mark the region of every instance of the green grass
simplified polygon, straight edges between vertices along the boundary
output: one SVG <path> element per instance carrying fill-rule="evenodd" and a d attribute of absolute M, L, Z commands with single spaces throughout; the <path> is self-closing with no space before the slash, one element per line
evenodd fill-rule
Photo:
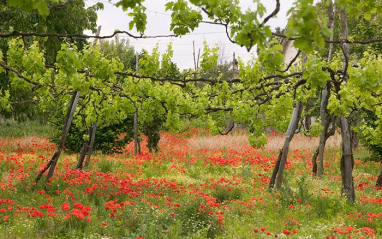
<path fill-rule="evenodd" d="M 214 150 L 198 152 L 189 150 L 186 141 L 180 141 L 176 148 L 173 144 L 164 144 L 160 153 L 131 158 L 129 154 L 113 155 L 96 154 L 92 159 L 89 169 L 82 171 L 74 169 L 78 155 L 62 155 L 52 182 L 45 192 L 40 191 L 44 186 L 42 181 L 33 189 L 33 183 L 39 168 L 51 158 L 53 152 L 44 151 L 44 145 L 30 144 L 36 152 L 0 150 L 0 199 L 12 199 L 14 203 L 0 203 L 0 238 L 143 238 L 147 239 L 210 238 L 222 239 L 245 238 L 321 238 L 334 235 L 338 238 L 359 238 L 363 235 L 367 238 L 382 238 L 382 233 L 380 209 L 381 204 L 373 201 L 379 200 L 381 191 L 376 190 L 373 186 L 380 164 L 373 162 L 365 162 L 361 160 L 366 151 L 355 151 L 356 166 L 353 172 L 356 188 L 357 201 L 350 205 L 340 194 L 341 184 L 339 166 L 339 149 L 331 149 L 326 152 L 324 176 L 320 179 L 312 177 L 310 163 L 311 151 L 290 152 L 284 176 L 285 180 L 281 190 L 267 190 L 273 164 L 278 155 L 264 151 L 260 152 L 250 148 L 233 153 L 228 149 Z M 76 203 L 92 209 L 83 219 L 75 217 Z M 44 205 L 53 205 L 57 216 L 50 217 Z M 43 217 L 32 217 L 30 209 L 34 208 L 45 214 Z M 337 228 L 343 232 L 353 227 L 359 231 L 341 235 L 333 230 Z M 364 229 L 373 230 L 374 237 L 367 235 Z M 62 209 L 65 202 L 71 206 L 69 210 Z M 11 143 L 17 143 L 17 139 L 6 139 Z M 231 159 L 235 164 L 226 163 Z M 72 217 L 66 218 L 68 212 Z M 373 222 L 369 223 L 369 215 Z"/>
<path fill-rule="evenodd" d="M 0 123 L 0 138 L 4 139 L 8 139 L 19 138 L 31 135 L 40 136 L 49 138 L 54 132 L 54 131 L 53 127 L 47 124 L 42 124 L 36 121 L 32 121 L 18 122 L 11 120 L 4 120 L 6 121 L 1 120 Z"/>

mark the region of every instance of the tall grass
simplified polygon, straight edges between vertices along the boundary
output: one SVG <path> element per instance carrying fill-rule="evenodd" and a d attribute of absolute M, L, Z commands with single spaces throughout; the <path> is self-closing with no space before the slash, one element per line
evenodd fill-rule
<path fill-rule="evenodd" d="M 52 135 L 54 130 L 52 126 L 42 124 L 36 121 L 32 121 L 18 122 L 11 120 L 0 120 L 0 145 L 1 149 L 7 152 L 25 152 L 34 151 L 38 148 L 39 153 L 46 152 L 51 152 L 54 148 L 54 144 L 50 142 L 48 138 Z"/>
<path fill-rule="evenodd" d="M 231 148 L 235 150 L 239 150 L 246 147 L 250 147 L 248 139 L 248 135 L 243 131 L 239 131 L 234 134 L 213 136 L 194 136 L 187 141 L 191 148 L 198 150 L 202 149 L 206 149 L 210 150 L 215 149 Z M 294 149 L 305 150 L 314 150 L 318 147 L 319 141 L 319 137 L 308 137 L 302 134 L 296 134 L 290 144 L 290 150 L 296 150 Z M 265 150 L 277 151 L 282 148 L 285 140 L 285 135 L 279 134 L 280 135 L 269 136 L 267 144 L 264 147 Z M 326 144 L 328 148 L 340 148 L 341 138 L 340 134 L 336 134 L 329 138 Z"/>
<path fill-rule="evenodd" d="M 188 145 L 189 143 L 190 147 L 196 150 L 205 149 L 211 150 L 214 149 L 220 149 L 227 148 L 238 149 L 242 149 L 243 147 L 247 147 L 249 146 L 248 137 L 244 132 L 241 133 L 231 134 L 223 136 L 224 135 L 212 136 L 199 136 L 193 137 L 188 140 Z"/>
<path fill-rule="evenodd" d="M 35 136 L 50 137 L 53 133 L 54 131 L 53 127 L 47 124 L 42 124 L 36 121 L 31 121 L 19 122 L 12 120 L 0 120 L 0 138 L 3 139 L 8 139 L 19 138 L 33 135 Z"/>

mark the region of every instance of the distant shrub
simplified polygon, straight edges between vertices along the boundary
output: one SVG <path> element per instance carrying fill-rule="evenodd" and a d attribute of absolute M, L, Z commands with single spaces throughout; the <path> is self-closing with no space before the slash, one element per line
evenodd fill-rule
<path fill-rule="evenodd" d="M 382 146 L 378 140 L 375 140 L 375 137 L 370 131 L 364 130 L 357 132 L 357 134 L 362 145 L 366 147 L 367 149 L 371 151 L 372 155 L 372 157 L 365 158 L 364 160 L 369 161 L 369 160 L 382 162 Z M 364 111 L 363 114 L 364 123 L 365 123 L 367 127 L 374 129 L 378 128 L 377 127 L 377 122 L 378 118 L 375 114 L 374 112 L 368 112 Z"/>
<path fill-rule="evenodd" d="M 115 153 L 120 152 L 123 148 L 129 142 L 133 139 L 133 119 L 134 118 L 130 117 L 119 123 L 106 126 L 102 127 L 97 127 L 94 145 L 94 150 L 100 150 L 103 154 Z M 74 153 L 79 153 L 82 147 L 84 141 L 83 136 L 88 132 L 85 130 L 81 130 L 72 122 L 67 138 L 65 145 L 65 148 Z M 58 132 L 53 136 L 52 141 L 58 143 L 60 139 L 62 127 L 62 123 L 60 124 L 56 123 L 55 125 Z"/>

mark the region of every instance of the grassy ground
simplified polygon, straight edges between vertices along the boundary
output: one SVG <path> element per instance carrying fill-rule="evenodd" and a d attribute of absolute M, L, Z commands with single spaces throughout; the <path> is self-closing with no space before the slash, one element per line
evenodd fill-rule
<path fill-rule="evenodd" d="M 192 130 L 180 135 L 163 132 L 160 144 L 161 152 L 150 155 L 142 142 L 143 154 L 131 157 L 132 145 L 128 145 L 123 153 L 116 155 L 95 155 L 88 170 L 81 171 L 73 169 L 78 155 L 62 155 L 55 175 L 45 191 L 42 180 L 37 186 L 33 183 L 38 171 L 48 162 L 54 151 L 54 146 L 45 137 L 29 136 L 0 139 L 0 238 L 276 238 L 382 238 L 381 190 L 373 187 L 381 164 L 359 160 L 368 156 L 367 150 L 356 151 L 356 163 L 354 172 L 357 200 L 355 204 L 349 204 L 340 196 L 341 182 L 339 167 L 338 139 L 334 138 L 325 155 L 325 174 L 320 180 L 311 176 L 311 155 L 317 144 L 317 140 L 299 136 L 295 138 L 288 159 L 284 187 L 277 191 L 268 191 L 267 186 L 283 136 L 272 136 L 266 148 L 259 151 L 250 147 L 243 133 L 236 133 L 232 136 L 214 137 L 205 132 Z"/>
<path fill-rule="evenodd" d="M 33 136 L 40 136 L 49 137 L 53 132 L 53 128 L 49 125 L 44 125 L 36 121 L 16 122 L 17 121 L 7 120 L 0 120 L 0 138 L 3 139 L 9 139 L 26 137 Z"/>

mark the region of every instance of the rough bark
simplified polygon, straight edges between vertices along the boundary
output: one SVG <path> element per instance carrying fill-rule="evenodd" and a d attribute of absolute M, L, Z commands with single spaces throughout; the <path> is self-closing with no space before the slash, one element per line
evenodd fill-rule
<path fill-rule="evenodd" d="M 82 148 L 80 152 L 80 154 L 76 167 L 76 169 L 82 169 L 83 167 L 83 163 L 86 155 L 87 155 L 89 148 L 90 140 L 92 129 L 93 128 L 89 128 L 88 131 L 89 140 L 85 140 L 85 141 Z"/>
<path fill-rule="evenodd" d="M 342 196 L 346 196 L 349 202 L 354 202 L 355 200 L 354 182 L 353 181 L 352 171 L 354 166 L 354 160 L 352 151 L 351 138 L 350 127 L 347 118 L 342 114 L 340 118 L 341 125 L 342 147 L 342 155 L 340 165 L 342 180 L 342 188 L 341 192 Z"/>
<path fill-rule="evenodd" d="M 290 143 L 298 126 L 301 116 L 301 114 L 303 106 L 302 102 L 298 102 L 294 107 L 293 114 L 292 112 L 292 117 L 287 130 L 286 136 L 282 150 L 281 149 L 280 154 L 273 171 L 269 186 L 269 188 L 273 188 L 276 180 L 276 188 L 280 188 L 282 183 L 283 178 L 283 174 L 285 167 Z"/>
<path fill-rule="evenodd" d="M 84 167 L 87 168 L 88 168 L 90 161 L 94 146 L 95 137 L 97 126 L 97 121 L 95 121 L 93 125 L 90 138 L 90 142 L 88 150 L 87 156 Z"/>
<path fill-rule="evenodd" d="M 336 128 L 335 122 L 336 120 L 333 114 L 330 115 L 330 120 L 327 121 L 327 125 L 324 126 L 325 128 L 331 124 L 330 130 L 328 131 L 326 131 L 325 138 L 323 142 L 324 142 L 326 146 L 326 142 L 329 138 L 335 134 L 335 126 Z M 316 177 L 317 174 L 318 165 L 317 162 L 317 158 L 319 154 L 319 146 L 318 146 L 312 158 L 313 170 L 313 172 Z M 321 139 L 320 137 L 320 141 L 321 143 Z"/>
<path fill-rule="evenodd" d="M 282 155 L 282 149 L 281 149 L 273 171 L 270 182 L 268 188 L 270 189 L 274 187 L 275 182 L 278 171 L 279 168 Z"/>
<path fill-rule="evenodd" d="M 355 200 L 354 182 L 353 181 L 352 171 L 354 166 L 354 160 L 352 150 L 352 142 L 351 137 L 350 126 L 347 118 L 343 114 L 340 117 L 341 128 L 342 144 L 342 154 L 340 166 L 342 178 L 342 195 L 347 197 L 348 201 L 353 203 Z M 350 56 L 349 45 L 344 42 L 342 46 L 343 56 L 343 76 L 345 80 L 348 77 L 347 72 L 349 58 Z M 345 9 L 341 9 L 341 17 L 342 33 L 344 40 L 347 40 L 348 36 L 347 17 Z"/>
<path fill-rule="evenodd" d="M 91 128 L 90 127 L 88 132 L 89 138 L 89 140 L 85 141 L 82 149 L 78 163 L 76 168 L 78 169 L 82 169 L 83 167 L 87 168 L 89 164 L 94 145 L 95 135 L 97 125 L 97 121 L 96 120 Z M 104 50 L 101 39 L 98 39 L 99 45 L 102 53 L 104 53 Z M 101 26 L 98 26 L 96 34 L 96 36 L 99 36 L 101 31 Z M 93 42 L 93 48 L 96 44 L 97 42 L 95 39 Z M 86 156 L 85 166 L 84 164 L 85 156 Z"/>
<path fill-rule="evenodd" d="M 319 147 L 318 146 L 315 152 L 312 157 L 312 171 L 314 176 L 318 175 L 317 174 L 317 167 L 318 169 L 317 159 L 319 151 Z"/>
<path fill-rule="evenodd" d="M 86 155 L 88 150 L 89 145 L 89 141 L 85 141 L 81 149 L 80 154 L 76 167 L 76 169 L 82 169 L 82 166 Z"/>
<path fill-rule="evenodd" d="M 359 139 L 356 133 L 356 131 L 355 133 L 352 129 L 351 131 L 352 145 L 353 149 L 357 149 L 359 146 Z"/>
<path fill-rule="evenodd" d="M 327 85 L 323 91 L 322 89 L 322 98 L 320 110 L 320 117 L 323 127 L 323 131 L 321 132 L 318 150 L 318 156 L 319 160 L 317 176 L 320 177 L 322 176 L 324 169 L 324 153 L 327 137 L 330 121 L 329 119 L 326 119 L 326 114 L 329 96 L 328 86 Z"/>
<path fill-rule="evenodd" d="M 303 106 L 302 102 L 298 102 L 295 106 L 293 111 L 292 118 L 288 127 L 287 133 L 286 136 L 282 150 L 282 155 L 280 159 L 280 164 L 277 176 L 276 183 L 276 188 L 281 188 L 281 186 L 283 178 L 283 174 L 285 167 L 287 159 L 287 155 L 289 150 L 289 146 L 292 139 L 297 128 L 298 128 L 298 124 L 300 120 L 303 107 Z"/>
<path fill-rule="evenodd" d="M 305 116 L 304 119 L 304 128 L 306 131 L 310 131 L 311 129 L 312 121 L 312 117 L 310 116 Z"/>
<path fill-rule="evenodd" d="M 329 19 L 328 24 L 328 28 L 332 30 L 332 35 L 330 37 L 330 41 L 332 42 L 334 38 L 334 33 L 333 35 L 334 30 L 335 20 L 335 14 L 336 10 L 332 3 L 328 6 L 328 17 Z M 334 52 L 333 43 L 331 43 L 329 44 L 328 61 L 330 62 L 332 60 L 333 52 Z"/>
<path fill-rule="evenodd" d="M 139 144 L 138 133 L 138 113 L 139 112 L 135 111 L 134 116 L 134 120 L 133 124 L 134 122 L 133 128 L 134 126 L 134 155 L 137 155 L 138 153 Z"/>
<path fill-rule="evenodd" d="M 46 182 L 47 184 L 52 176 L 53 176 L 55 168 L 64 146 L 66 141 L 67 136 L 73 117 L 79 98 L 80 94 L 80 91 L 75 91 L 77 92 L 74 92 L 69 105 L 68 108 L 64 123 L 63 131 L 56 151 L 49 162 L 48 163 L 43 170 L 39 172 L 38 176 L 36 177 L 35 182 L 37 184 L 41 178 L 44 173 L 49 169 L 49 171 L 46 178 Z"/>
<path fill-rule="evenodd" d="M 378 176 L 376 183 L 376 185 L 374 186 L 378 187 L 382 187 L 382 167 L 381 169 Z"/>
<path fill-rule="evenodd" d="M 321 92 L 322 96 L 321 98 L 320 113 L 320 117 L 323 128 L 323 130 L 320 135 L 319 145 L 316 152 L 313 157 L 313 173 L 319 177 L 321 177 L 324 171 L 324 153 L 326 142 L 331 135 L 328 131 L 330 123 L 330 120 L 326 117 L 328 101 L 330 93 L 330 88 L 327 83 L 325 87 Z M 333 32 L 334 28 L 335 16 L 334 18 L 335 10 L 333 4 L 328 5 L 328 16 L 329 20 L 328 22 L 328 26 Z M 330 43 L 329 46 L 328 58 L 328 62 L 332 61 L 333 51 L 333 43 Z M 334 34 L 332 34 L 330 38 L 331 42 L 333 40 Z M 318 157 L 319 164 L 317 167 L 317 155 Z"/>
<path fill-rule="evenodd" d="M 303 110 L 303 105 L 301 101 L 298 101 L 294 106 L 292 117 L 289 124 L 284 142 L 284 144 L 277 161 L 273 171 L 269 186 L 269 188 L 273 188 L 276 180 L 276 187 L 277 189 L 281 188 L 282 183 L 283 179 L 283 174 L 285 167 L 290 143 L 298 127 L 298 124 L 301 118 L 302 108 Z M 303 51 L 302 58 L 302 71 L 304 68 L 304 63 L 306 62 L 307 58 L 306 54 Z"/>

